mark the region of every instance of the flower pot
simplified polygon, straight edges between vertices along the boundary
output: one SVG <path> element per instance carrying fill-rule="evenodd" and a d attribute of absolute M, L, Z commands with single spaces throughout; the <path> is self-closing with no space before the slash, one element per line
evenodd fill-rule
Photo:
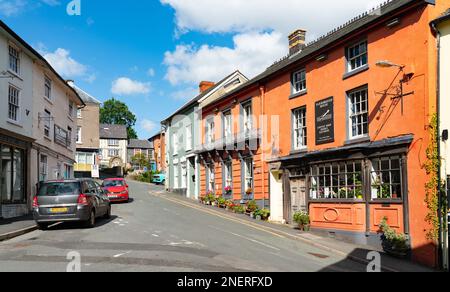
<path fill-rule="evenodd" d="M 250 214 L 250 218 L 255 219 L 254 213 L 252 211 Z"/>
<path fill-rule="evenodd" d="M 263 216 L 258 215 L 257 217 L 256 215 L 256 220 L 263 220 L 262 217 Z"/>
<path fill-rule="evenodd" d="M 305 232 L 309 232 L 311 228 L 310 225 L 303 225 L 303 231 Z"/>

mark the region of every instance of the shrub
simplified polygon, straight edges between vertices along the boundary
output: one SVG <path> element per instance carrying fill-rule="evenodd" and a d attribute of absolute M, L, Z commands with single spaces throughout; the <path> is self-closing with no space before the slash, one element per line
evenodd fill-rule
<path fill-rule="evenodd" d="M 380 224 L 380 229 L 383 234 L 382 236 L 383 244 L 383 248 L 387 251 L 393 250 L 391 251 L 405 252 L 409 250 L 408 239 L 406 235 L 402 233 L 398 233 L 388 225 L 386 216 Z"/>
<path fill-rule="evenodd" d="M 234 211 L 239 214 L 244 214 L 245 212 L 245 207 L 241 205 L 238 205 L 234 206 Z"/>
<path fill-rule="evenodd" d="M 217 203 L 219 207 L 224 207 L 226 203 L 226 199 L 222 198 L 224 197 L 220 197 L 217 199 Z"/>
<path fill-rule="evenodd" d="M 306 212 L 300 211 L 302 212 L 296 212 L 293 217 L 294 222 L 295 222 L 300 226 L 309 225 L 310 223 L 310 217 Z"/>

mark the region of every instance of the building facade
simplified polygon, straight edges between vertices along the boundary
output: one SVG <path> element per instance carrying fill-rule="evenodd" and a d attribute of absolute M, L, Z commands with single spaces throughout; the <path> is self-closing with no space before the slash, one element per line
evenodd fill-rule
<path fill-rule="evenodd" d="M 127 154 L 127 160 L 130 168 L 136 171 L 141 171 L 145 168 L 151 170 L 155 170 L 150 166 L 155 166 L 155 162 L 153 158 L 154 156 L 154 152 L 153 145 L 150 141 L 146 140 L 130 139 L 127 148 L 128 153 Z M 137 161 L 135 159 L 137 155 L 143 155 L 146 159 L 146 165 L 142 165 Z"/>
<path fill-rule="evenodd" d="M 85 103 L 84 107 L 77 110 L 76 115 L 77 126 L 75 130 L 76 156 L 75 158 L 76 162 L 74 169 L 76 177 L 87 177 L 89 178 L 98 174 L 100 141 L 100 108 L 101 102 L 75 85 L 74 82 L 69 82 Z"/>
<path fill-rule="evenodd" d="M 431 26 L 435 33 L 437 38 L 438 58 L 438 74 L 436 83 L 438 88 L 438 118 L 439 126 L 437 139 L 440 144 L 439 150 L 441 158 L 441 170 L 440 175 L 441 181 L 446 182 L 446 185 L 441 187 L 446 191 L 442 196 L 448 200 L 441 200 L 443 206 L 443 210 L 449 210 L 450 171 L 450 147 L 449 142 L 450 116 L 447 114 L 450 107 L 450 8 L 432 22 Z M 441 245 L 442 249 L 442 259 L 441 264 L 443 268 L 448 270 L 449 266 L 448 239 L 448 219 L 447 214 L 443 211 L 442 218 L 442 225 L 447 227 L 447 229 L 443 228 L 441 237 L 442 241 Z"/>
<path fill-rule="evenodd" d="M 426 236 L 431 226 L 424 220 L 430 212 L 424 203 L 426 196 L 425 184 L 430 180 L 424 167 L 432 133 L 430 127 L 433 115 L 436 111 L 436 93 L 434 85 L 436 73 L 436 40 L 428 23 L 450 7 L 450 1 L 395 0 L 387 2 L 375 10 L 360 16 L 311 43 L 305 44 L 305 31 L 299 30 L 290 35 L 290 54 L 253 79 L 203 109 L 202 129 L 206 146 L 216 144 L 202 155 L 201 193 L 225 194 L 241 203 L 253 198 L 266 207 L 270 195 L 271 220 L 292 223 L 294 212 L 309 211 L 313 230 L 364 244 L 380 246 L 379 225 L 385 217 L 392 228 L 409 236 L 414 260 L 433 266 L 437 263 L 436 242 Z"/>
<path fill-rule="evenodd" d="M 161 172 L 165 172 L 166 165 L 165 146 L 165 135 L 162 131 L 149 139 L 149 142 L 152 143 L 154 148 L 153 159 L 154 162 L 156 167 L 156 171 Z"/>
<path fill-rule="evenodd" d="M 9 218 L 27 214 L 30 206 L 31 183 L 30 170 L 31 145 L 34 140 L 32 112 L 33 108 L 33 62 L 37 57 L 34 50 L 30 47 L 5 24 L 0 20 L 0 100 L 2 112 L 0 116 L 0 147 L 1 151 L 0 160 L 0 218 Z"/>
<path fill-rule="evenodd" d="M 100 169 L 119 167 L 125 169 L 128 162 L 127 157 L 128 135 L 126 126 L 120 125 L 116 125 L 100 124 Z"/>
<path fill-rule="evenodd" d="M 162 122 L 165 132 L 167 169 L 166 167 L 166 183 L 168 190 L 180 193 L 192 199 L 198 199 L 201 191 L 200 180 L 200 169 L 199 152 L 202 148 L 201 129 L 200 123 L 202 119 L 202 113 L 201 104 L 206 105 L 215 100 L 221 95 L 234 89 L 248 79 L 237 70 L 217 83 L 206 81 L 201 82 L 199 86 L 200 94 L 189 102 L 169 118 Z"/>

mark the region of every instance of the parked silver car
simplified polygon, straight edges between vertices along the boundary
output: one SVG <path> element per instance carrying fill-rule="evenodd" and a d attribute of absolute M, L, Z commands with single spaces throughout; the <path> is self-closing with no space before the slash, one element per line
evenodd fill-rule
<path fill-rule="evenodd" d="M 107 218 L 111 218 L 111 204 L 106 193 L 96 181 L 89 179 L 73 180 L 53 181 L 43 182 L 39 184 L 38 192 L 33 201 L 33 216 L 38 225 L 41 230 L 47 229 L 49 225 L 59 222 L 83 222 L 85 226 L 91 228 L 95 226 L 96 218 L 102 217 Z"/>

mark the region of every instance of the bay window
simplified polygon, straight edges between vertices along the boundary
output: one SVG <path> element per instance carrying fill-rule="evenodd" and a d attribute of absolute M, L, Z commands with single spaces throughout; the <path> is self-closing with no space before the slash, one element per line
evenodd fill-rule
<path fill-rule="evenodd" d="M 373 200 L 382 199 L 402 199 L 402 176 L 401 159 L 397 155 L 392 157 L 385 157 L 373 159 L 371 161 L 371 194 Z"/>

